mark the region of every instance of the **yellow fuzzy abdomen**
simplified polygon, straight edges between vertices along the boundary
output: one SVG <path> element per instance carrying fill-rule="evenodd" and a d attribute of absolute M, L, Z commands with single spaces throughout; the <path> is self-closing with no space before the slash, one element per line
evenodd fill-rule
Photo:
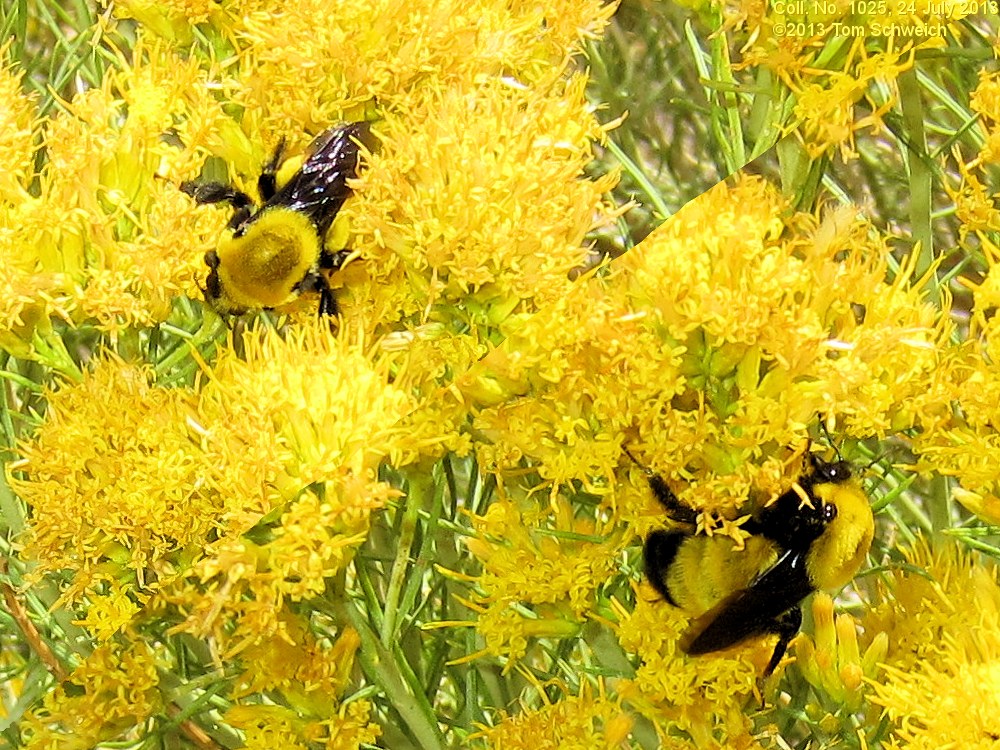
<path fill-rule="evenodd" d="M 217 252 L 219 259 L 218 275 L 226 295 L 234 304 L 248 309 L 276 307 L 289 301 L 295 296 L 295 288 L 318 262 L 321 250 L 320 239 L 314 225 L 305 214 L 283 207 L 272 207 L 261 213 L 247 228 L 244 235 L 237 237 L 228 232 L 221 238 Z"/>
<path fill-rule="evenodd" d="M 709 610 L 735 591 L 746 589 L 760 573 L 774 565 L 778 557 L 778 547 L 762 536 L 752 536 L 746 540 L 744 550 L 737 549 L 730 537 L 693 535 L 683 541 L 667 574 L 667 587 L 678 606 L 690 615 L 695 617 Z"/>

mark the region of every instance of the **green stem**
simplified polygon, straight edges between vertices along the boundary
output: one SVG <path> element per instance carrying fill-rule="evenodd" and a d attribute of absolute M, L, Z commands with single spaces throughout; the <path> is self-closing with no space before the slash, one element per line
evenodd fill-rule
<path fill-rule="evenodd" d="M 381 644 L 387 648 L 392 644 L 396 634 L 401 592 L 406 579 L 406 574 L 411 563 L 411 550 L 415 537 L 419 515 L 430 484 L 429 475 L 420 473 L 410 478 L 395 556 L 392 567 L 383 610 L 383 619 L 381 631 Z"/>
<path fill-rule="evenodd" d="M 174 368 L 190 362 L 191 349 L 200 351 L 203 345 L 216 339 L 226 324 L 216 313 L 207 311 L 199 329 L 193 334 L 188 335 L 186 345 L 182 344 L 177 346 L 154 366 L 158 379 L 162 378 Z M 179 329 L 171 329 L 173 334 L 179 336 L 183 336 L 187 333 Z"/>
<path fill-rule="evenodd" d="M 430 564 L 434 557 L 434 549 L 437 542 L 437 533 L 443 509 L 445 486 L 443 479 L 443 467 L 439 464 L 432 474 L 433 495 L 430 509 L 424 524 L 421 546 L 402 594 L 400 609 L 405 612 L 414 612 L 415 617 L 418 612 L 414 610 L 416 599 L 424 587 L 424 583 Z M 423 510 L 418 506 L 418 511 Z"/>
<path fill-rule="evenodd" d="M 642 168 L 638 165 L 615 143 L 613 139 L 609 138 L 606 145 L 607 149 L 611 152 L 631 178 L 639 185 L 651 204 L 658 219 L 662 221 L 669 217 L 674 212 L 664 201 L 658 189 L 645 174 Z"/>
<path fill-rule="evenodd" d="M 720 90 L 716 92 L 718 106 L 721 105 L 721 111 L 712 119 L 720 152 L 725 156 L 725 175 L 733 174 L 745 166 L 748 160 L 745 145 L 745 137 L 739 104 L 735 90 Z M 720 32 L 712 39 L 712 49 L 713 67 L 718 82 L 735 86 L 736 82 L 733 76 L 729 54 L 729 41 L 725 34 Z"/>
<path fill-rule="evenodd" d="M 43 334 L 36 331 L 33 337 L 33 344 L 35 351 L 35 360 L 54 370 L 75 383 L 81 383 L 83 379 L 83 374 L 67 350 L 63 340 L 53 329 Z"/>
<path fill-rule="evenodd" d="M 931 268 L 934 257 L 934 248 L 931 218 L 932 212 L 932 169 L 928 163 L 924 108 L 921 97 L 921 88 L 915 68 L 902 73 L 898 78 L 899 98 L 905 130 L 905 147 L 909 176 L 909 198 L 911 230 L 914 242 L 920 244 L 920 253 L 916 271 L 918 278 Z M 937 286 L 929 283 L 925 288 L 938 302 Z"/>
<path fill-rule="evenodd" d="M 444 750 L 444 742 L 433 709 L 424 693 L 411 680 L 407 680 L 392 653 L 379 640 L 362 613 L 354 606 L 341 600 L 334 606 L 341 621 L 349 621 L 358 633 L 362 643 L 358 658 L 366 676 L 381 688 L 412 734 L 414 740 L 422 750 Z M 412 671 L 407 667 L 406 672 L 412 676 Z"/>

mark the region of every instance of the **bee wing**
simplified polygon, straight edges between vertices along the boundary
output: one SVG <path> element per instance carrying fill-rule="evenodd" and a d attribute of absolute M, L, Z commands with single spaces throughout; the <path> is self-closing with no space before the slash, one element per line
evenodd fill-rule
<path fill-rule="evenodd" d="M 729 648 L 751 637 L 776 632 L 776 621 L 814 590 L 806 571 L 806 550 L 786 551 L 774 565 L 765 571 L 746 588 L 735 592 L 693 622 L 681 641 L 681 648 L 688 654 L 699 655 Z"/>
<path fill-rule="evenodd" d="M 346 180 L 355 177 L 360 154 L 360 144 L 367 144 L 370 139 L 370 128 L 367 122 L 358 122 L 329 129 L 316 138 L 307 150 L 307 156 L 301 168 L 275 194 L 267 203 L 268 206 L 283 206 L 305 214 L 315 223 L 321 236 L 326 232 L 337 213 L 351 193 Z"/>

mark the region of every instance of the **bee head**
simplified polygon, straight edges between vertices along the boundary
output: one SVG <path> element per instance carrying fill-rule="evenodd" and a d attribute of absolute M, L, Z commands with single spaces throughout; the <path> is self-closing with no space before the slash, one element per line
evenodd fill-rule
<path fill-rule="evenodd" d="M 829 525 L 837 519 L 839 511 L 836 502 L 831 501 L 830 489 L 848 485 L 852 478 L 852 466 L 846 461 L 827 462 L 812 454 L 810 458 L 810 469 L 798 479 L 796 485 L 784 493 L 773 503 L 762 510 L 755 526 L 751 524 L 750 529 L 758 528 L 760 533 L 787 549 L 805 549 L 824 533 Z"/>
<path fill-rule="evenodd" d="M 805 479 L 809 484 L 819 484 L 824 483 L 841 484 L 853 478 L 853 470 L 851 465 L 848 461 L 840 460 L 833 462 L 827 462 L 812 453 L 810 457 L 811 471 Z"/>
<path fill-rule="evenodd" d="M 810 579 L 817 589 L 837 588 L 847 583 L 862 565 L 869 551 L 874 533 L 874 520 L 870 504 L 867 497 L 855 482 L 825 483 L 816 486 L 815 493 L 824 505 L 834 508 L 835 513 L 831 521 L 825 524 L 823 532 L 812 545 L 807 563 Z"/>

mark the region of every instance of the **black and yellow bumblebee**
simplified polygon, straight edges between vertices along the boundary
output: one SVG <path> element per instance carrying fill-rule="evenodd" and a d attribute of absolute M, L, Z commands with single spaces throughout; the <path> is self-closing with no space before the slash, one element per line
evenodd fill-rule
<path fill-rule="evenodd" d="M 799 603 L 816 590 L 840 588 L 852 579 L 866 559 L 874 534 L 874 520 L 870 504 L 847 461 L 827 462 L 811 454 L 809 468 L 794 486 L 748 520 L 741 528 L 750 534 L 742 550 L 736 548 L 731 538 L 696 533 L 698 512 L 682 503 L 662 477 L 646 469 L 650 489 L 677 527 L 650 532 L 644 544 L 645 575 L 654 589 L 670 604 L 683 610 L 694 619 L 680 641 L 681 649 L 692 656 L 728 649 L 756 636 L 777 635 L 778 640 L 763 677 L 773 673 L 803 621 Z"/>
<path fill-rule="evenodd" d="M 347 181 L 356 176 L 362 146 L 371 146 L 371 131 L 367 122 L 358 122 L 328 129 L 311 142 L 300 165 L 289 175 L 291 160 L 283 161 L 285 143 L 283 138 L 257 180 L 260 205 L 247 194 L 229 185 L 217 182 L 185 182 L 179 187 L 201 204 L 228 203 L 236 210 L 215 249 L 204 254 L 209 271 L 203 292 L 209 305 L 222 314 L 241 314 L 251 310 L 268 309 L 288 303 L 304 291 L 320 293 L 319 315 L 337 315 L 338 305 L 326 275 L 340 267 L 348 252 L 342 249 L 332 250 L 326 246 L 327 234 L 337 214 L 352 192 Z"/>

